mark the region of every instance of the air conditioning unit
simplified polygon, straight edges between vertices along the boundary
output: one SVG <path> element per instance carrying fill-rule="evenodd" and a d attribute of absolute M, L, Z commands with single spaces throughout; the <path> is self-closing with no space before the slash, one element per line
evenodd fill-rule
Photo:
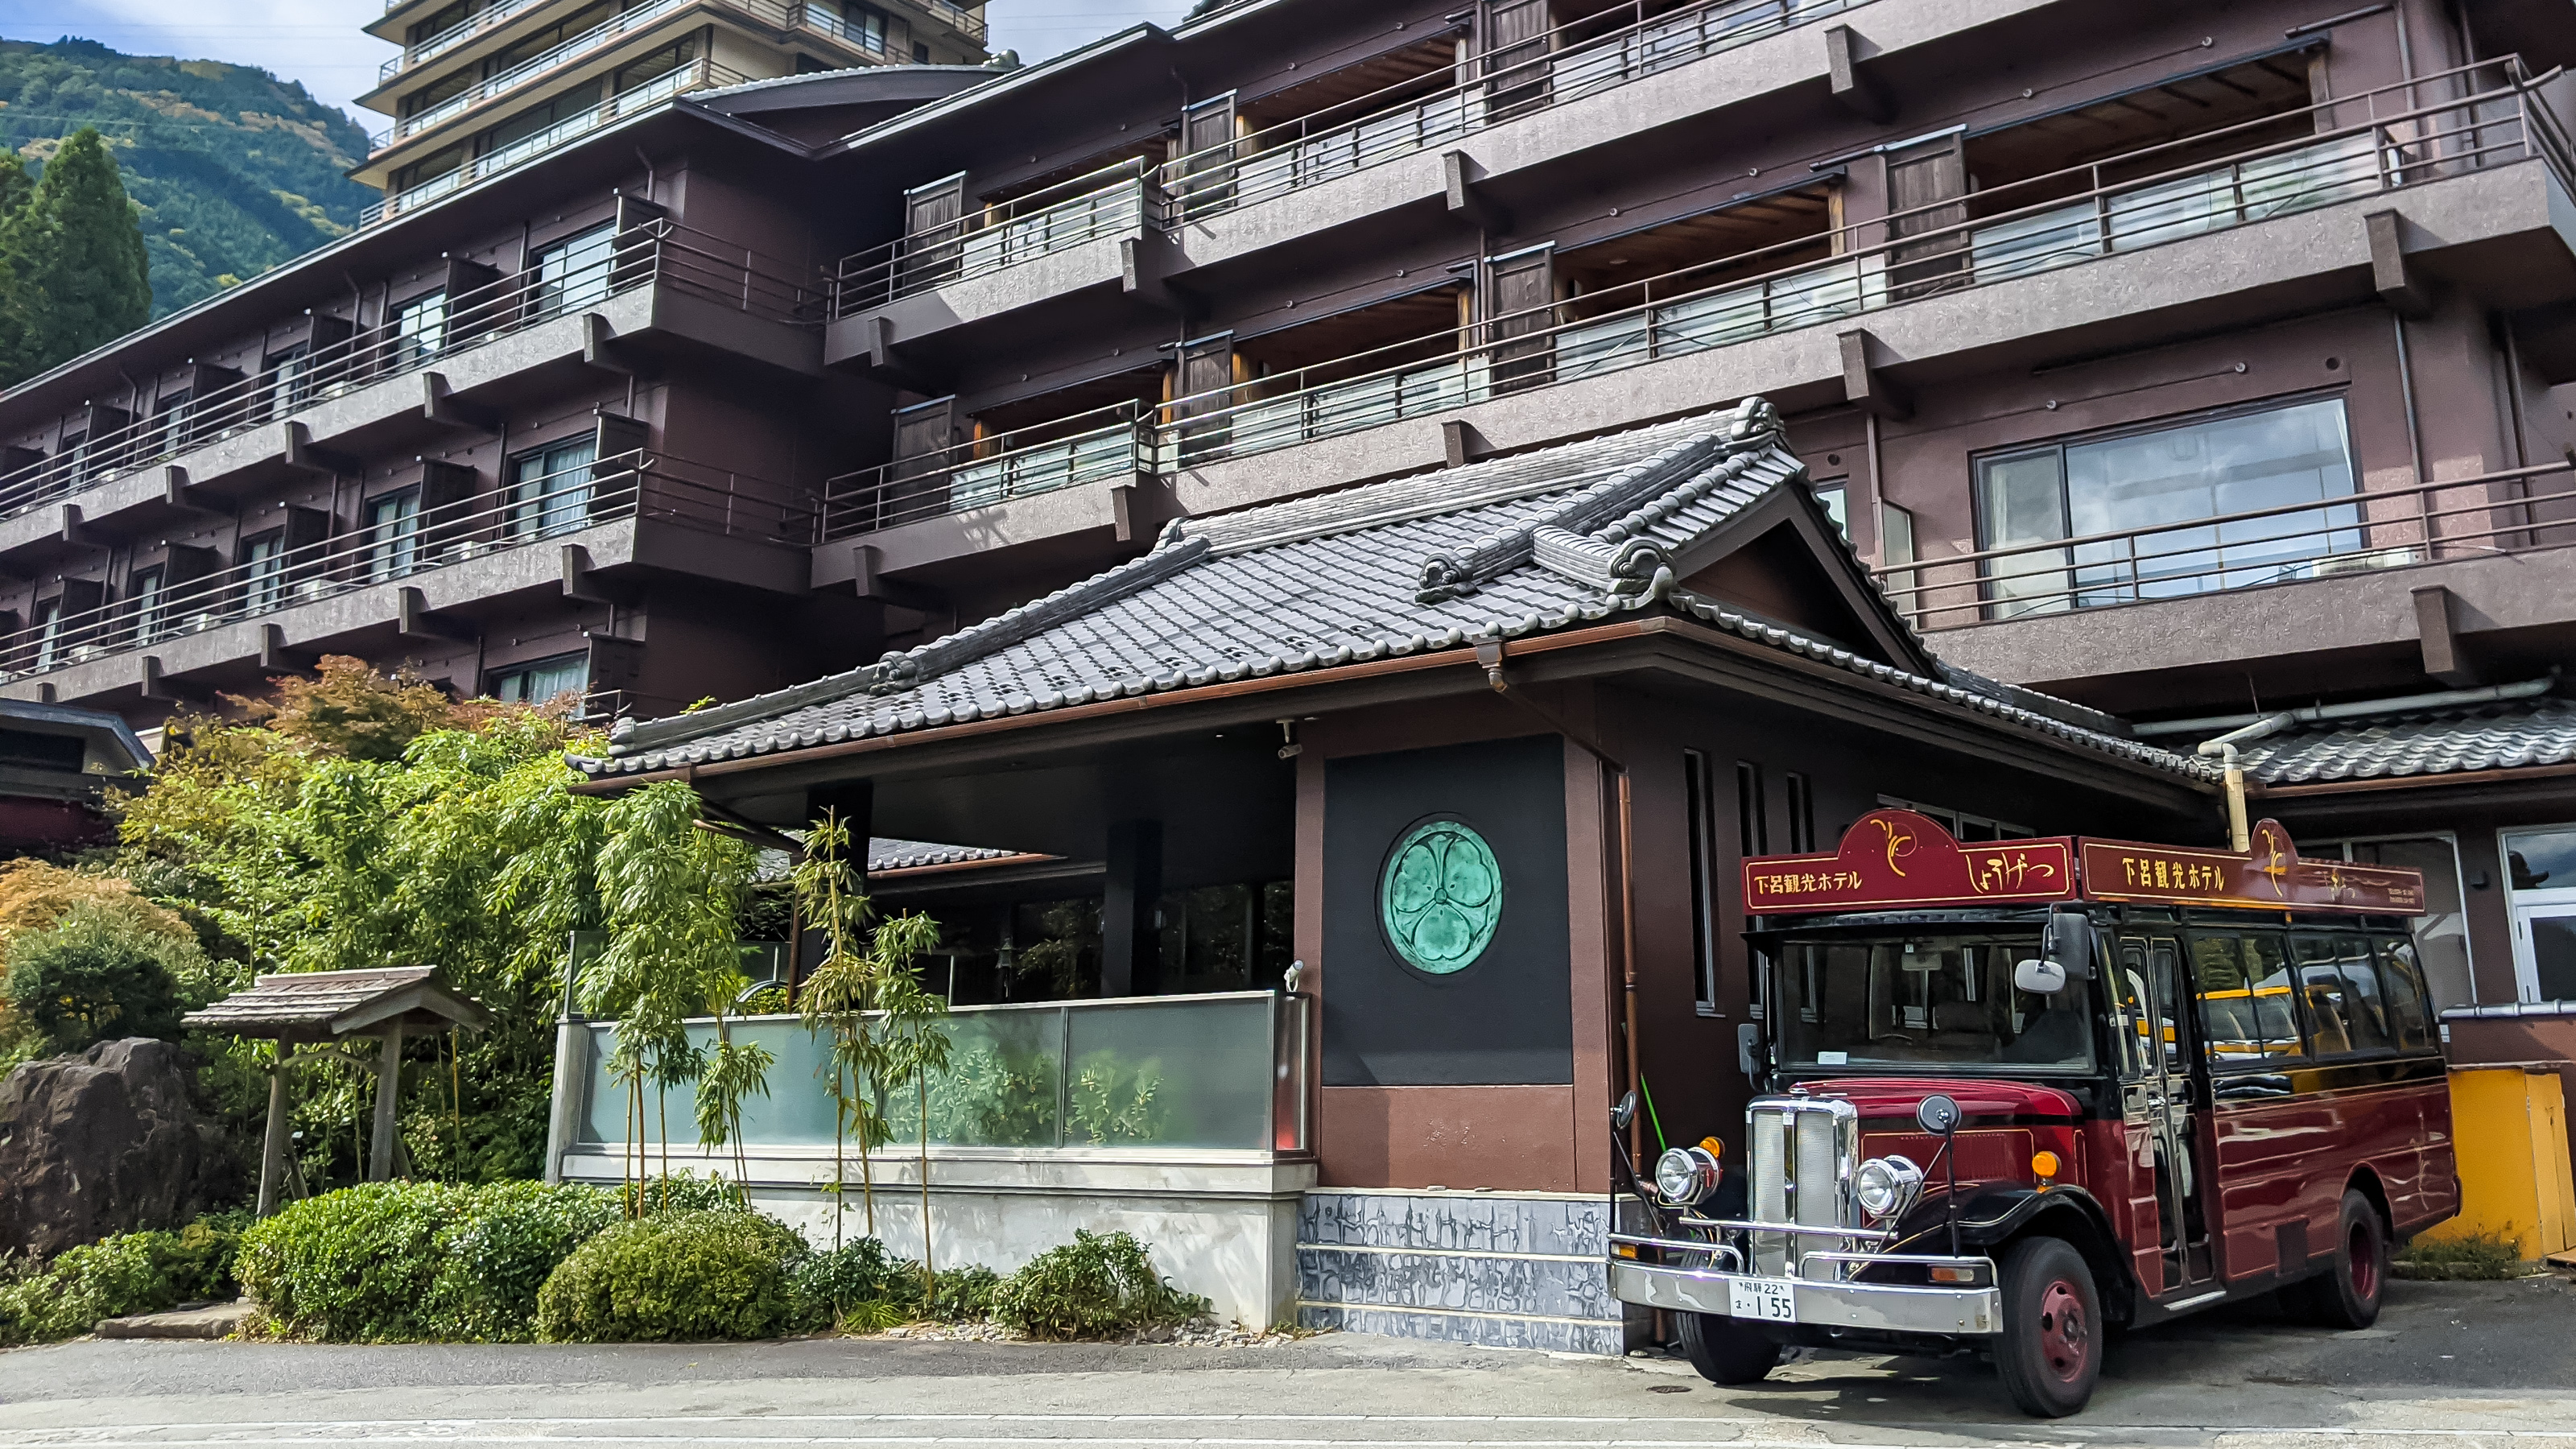
<path fill-rule="evenodd" d="M 2339 554 L 2307 561 L 2304 567 L 2305 577 L 2316 578 L 2373 571 L 2381 569 L 2411 565 L 2420 561 L 2419 550 L 2411 545 L 2355 553 Z"/>

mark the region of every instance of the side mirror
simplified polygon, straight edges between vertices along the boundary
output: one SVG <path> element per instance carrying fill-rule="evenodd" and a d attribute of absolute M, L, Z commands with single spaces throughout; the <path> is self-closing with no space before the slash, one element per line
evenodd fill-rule
<path fill-rule="evenodd" d="M 2088 980 L 2092 978 L 2094 937 L 2090 919 L 2080 912 L 2052 912 L 2043 933 L 2041 947 L 2042 959 L 2060 968 L 2065 979 Z"/>
<path fill-rule="evenodd" d="M 1638 1095 L 1633 1089 L 1624 1094 L 1612 1110 L 1611 1123 L 1616 1131 L 1625 1132 L 1634 1119 L 1638 1104 Z"/>
<path fill-rule="evenodd" d="M 2067 982 L 2067 974 L 2064 968 L 2055 961 L 2043 959 L 2025 959 L 2016 963 L 2013 978 L 2015 987 L 2021 991 L 2046 995 L 2052 995 L 2064 989 Z"/>
<path fill-rule="evenodd" d="M 1929 1134 L 1946 1137 L 1960 1124 L 1962 1113 L 1956 1101 L 1946 1094 L 1934 1093 L 1923 1098 L 1918 1105 L 1917 1117 L 1918 1125 Z"/>
<path fill-rule="evenodd" d="M 1748 1079 L 1758 1082 L 1762 1069 L 1761 1026 L 1753 1022 L 1740 1022 L 1737 1027 L 1739 1066 Z"/>

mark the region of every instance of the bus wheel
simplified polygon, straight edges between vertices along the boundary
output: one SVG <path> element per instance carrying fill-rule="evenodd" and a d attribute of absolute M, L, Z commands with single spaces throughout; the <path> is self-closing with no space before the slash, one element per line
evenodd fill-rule
<path fill-rule="evenodd" d="M 2017 1406 L 2034 1417 L 2056 1418 L 2076 1413 L 2087 1403 L 2100 1373 L 2104 1336 L 2097 1290 L 2088 1263 L 2072 1245 L 2053 1237 L 2031 1237 L 2018 1242 L 2007 1254 L 2000 1271 L 2002 1331 L 1994 1345 L 1994 1356 L 2003 1382 Z"/>
<path fill-rule="evenodd" d="M 1703 1377 L 1716 1384 L 1735 1385 L 1760 1381 L 1779 1361 L 1783 1349 L 1756 1325 L 1726 1316 L 1691 1312 L 1678 1313 L 1680 1342 L 1686 1358 Z"/>
<path fill-rule="evenodd" d="M 2346 1329 L 2368 1328 L 2378 1317 L 2386 1277 L 2388 1252 L 2384 1227 L 2372 1202 L 2359 1191 L 2347 1191 L 2342 1200 L 2334 1257 L 2327 1273 L 2302 1285 L 2304 1316 L 2322 1326 Z"/>

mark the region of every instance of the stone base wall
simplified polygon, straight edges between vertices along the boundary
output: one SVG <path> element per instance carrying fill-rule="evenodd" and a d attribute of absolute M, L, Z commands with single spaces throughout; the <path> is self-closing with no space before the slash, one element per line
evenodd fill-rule
<path fill-rule="evenodd" d="M 1305 1195 L 1297 1230 L 1298 1320 L 1304 1326 L 1469 1344 L 1617 1355 L 1647 1340 L 1651 1316 L 1610 1296 L 1604 1262 L 1612 1208 L 1601 1196 L 1362 1189 L 1319 1189 Z"/>

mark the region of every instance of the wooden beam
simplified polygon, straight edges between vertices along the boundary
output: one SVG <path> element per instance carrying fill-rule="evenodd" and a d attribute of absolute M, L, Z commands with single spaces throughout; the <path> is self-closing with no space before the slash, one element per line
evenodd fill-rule
<path fill-rule="evenodd" d="M 376 1068 L 376 1085 L 368 1180 L 376 1182 L 391 1181 L 393 1174 L 394 1150 L 396 1142 L 400 1063 L 404 1032 L 398 1017 L 382 1034 L 380 1052 Z"/>
<path fill-rule="evenodd" d="M 281 1040 L 278 1044 L 278 1060 L 269 1067 L 268 1104 L 255 1215 L 263 1219 L 273 1214 L 279 1205 L 289 1146 L 289 1118 L 286 1073 L 293 1051 L 292 1045 Z"/>

